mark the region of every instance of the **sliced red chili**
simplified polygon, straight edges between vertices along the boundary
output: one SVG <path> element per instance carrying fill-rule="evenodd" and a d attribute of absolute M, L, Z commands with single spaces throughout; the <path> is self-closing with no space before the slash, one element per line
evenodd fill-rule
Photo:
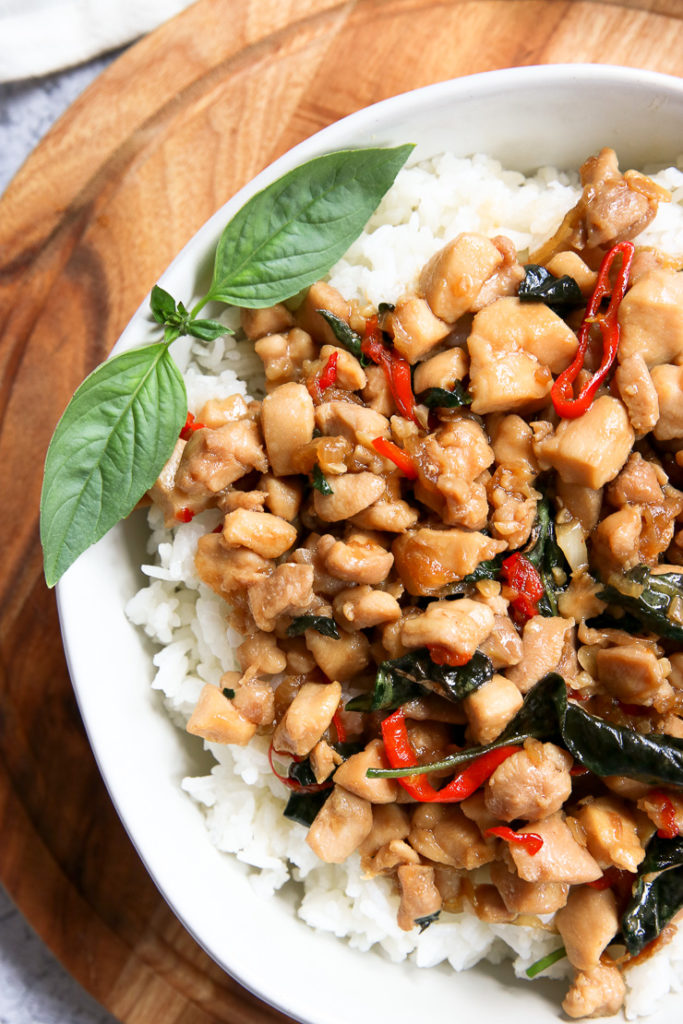
<path fill-rule="evenodd" d="M 680 834 L 678 825 L 676 809 L 672 801 L 665 793 L 660 790 L 652 790 L 647 795 L 647 799 L 655 805 L 662 819 L 662 825 L 657 829 L 657 834 L 660 838 L 671 839 L 675 838 Z"/>
<path fill-rule="evenodd" d="M 196 421 L 194 415 L 188 411 L 185 424 L 181 430 L 179 435 L 180 439 L 187 440 L 191 437 L 194 432 L 201 429 L 205 429 L 206 425 L 200 422 Z"/>
<path fill-rule="evenodd" d="M 544 586 L 539 573 L 530 560 L 520 553 L 515 553 L 503 561 L 501 568 L 501 574 L 515 593 L 512 599 L 511 604 L 515 620 L 522 624 L 534 616 L 538 614 L 538 602 L 545 592 Z"/>
<path fill-rule="evenodd" d="M 408 479 L 416 479 L 418 475 L 417 470 L 411 456 L 408 453 L 393 442 L 382 437 L 378 437 L 372 441 L 372 445 L 381 456 L 387 458 L 393 462 Z"/>
<path fill-rule="evenodd" d="M 528 854 L 532 856 L 537 854 L 543 846 L 543 839 L 539 834 L 531 832 L 516 832 L 509 827 L 505 826 L 497 826 L 485 830 L 485 835 L 494 835 L 508 842 L 522 846 Z"/>
<path fill-rule="evenodd" d="M 635 245 L 629 241 L 623 241 L 612 247 L 602 260 L 594 290 L 587 306 L 586 313 L 578 332 L 578 347 L 573 361 L 556 379 L 551 390 L 551 398 L 557 414 L 564 418 L 575 418 L 584 414 L 592 403 L 595 393 L 606 378 L 616 358 L 620 335 L 618 319 L 618 309 L 627 289 Z M 597 325 L 601 332 L 603 349 L 600 367 L 574 397 L 573 385 L 583 367 L 592 325 Z M 610 286 L 609 273 L 615 259 L 620 253 L 622 260 L 614 287 Z M 607 310 L 603 313 L 599 312 L 601 301 L 609 295 L 610 299 Z"/>
<path fill-rule="evenodd" d="M 361 345 L 361 351 L 364 355 L 382 368 L 392 393 L 397 409 L 401 415 L 420 425 L 415 412 L 415 399 L 412 388 L 412 377 L 409 363 L 394 350 L 385 346 L 377 317 L 373 316 L 367 321 Z"/>
<path fill-rule="evenodd" d="M 589 770 L 585 766 L 581 765 L 574 765 L 570 770 L 570 776 L 576 777 L 588 774 Z"/>
<path fill-rule="evenodd" d="M 429 644 L 427 647 L 431 660 L 438 665 L 448 665 L 452 667 L 458 667 L 466 664 L 472 659 L 466 654 L 461 654 L 445 646 L 436 644 Z"/>
<path fill-rule="evenodd" d="M 339 353 L 335 351 L 330 356 L 325 366 L 318 377 L 318 382 L 321 390 L 323 391 L 334 384 L 337 378 L 337 365 Z"/>
<path fill-rule="evenodd" d="M 338 709 L 334 714 L 332 719 L 337 735 L 337 741 L 342 744 L 347 742 L 347 733 L 344 725 L 342 721 L 340 712 Z"/>
<path fill-rule="evenodd" d="M 273 761 L 273 754 L 281 753 L 281 756 L 292 756 L 290 755 L 282 755 L 282 753 L 275 750 L 272 741 L 268 751 L 268 757 L 271 769 L 274 775 L 287 787 L 300 793 L 313 793 L 322 791 L 331 788 L 333 784 L 331 779 L 319 784 L 303 785 L 296 780 L 291 778 L 287 775 L 282 775 L 276 768 Z M 299 760 L 296 757 L 292 760 Z"/>
<path fill-rule="evenodd" d="M 600 878 L 586 883 L 590 887 L 600 891 L 621 883 L 627 878 L 633 878 L 632 874 L 626 871 L 618 869 L 615 867 L 608 867 Z"/>
<path fill-rule="evenodd" d="M 489 751 L 470 763 L 443 788 L 439 790 L 433 787 L 426 774 L 398 778 L 399 784 L 418 802 L 459 802 L 465 799 L 478 789 L 504 760 L 512 754 L 522 749 L 519 745 L 509 745 Z M 403 709 L 400 708 L 382 722 L 382 731 L 385 753 L 392 769 L 417 767 L 418 761 L 408 735 Z"/>
<path fill-rule="evenodd" d="M 175 515 L 176 520 L 183 523 L 189 523 L 194 517 L 196 513 L 187 507 L 183 507 L 176 512 Z"/>

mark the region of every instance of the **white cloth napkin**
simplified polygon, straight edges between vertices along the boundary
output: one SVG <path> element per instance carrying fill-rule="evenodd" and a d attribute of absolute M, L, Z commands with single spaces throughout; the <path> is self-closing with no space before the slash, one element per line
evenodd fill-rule
<path fill-rule="evenodd" d="M 191 4 L 195 0 L 0 0 L 0 83 L 40 75 L 75 65 L 123 44 L 149 31 Z"/>

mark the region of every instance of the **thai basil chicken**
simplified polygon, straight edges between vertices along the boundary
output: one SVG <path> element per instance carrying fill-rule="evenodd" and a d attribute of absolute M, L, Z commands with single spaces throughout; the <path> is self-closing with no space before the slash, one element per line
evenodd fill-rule
<path fill-rule="evenodd" d="M 226 600 L 226 620 L 244 637 L 236 652 L 239 668 L 203 690 L 187 729 L 213 743 L 247 745 L 257 732 L 271 735 L 271 767 L 290 793 L 285 813 L 308 827 L 308 844 L 323 861 L 336 864 L 358 853 L 366 876 L 391 875 L 399 892 L 401 929 L 426 928 L 439 914 L 466 911 L 488 922 L 544 923 L 576 971 L 563 1008 L 572 1017 L 613 1014 L 624 1001 L 624 970 L 668 939 L 683 899 L 683 273 L 665 253 L 638 245 L 638 236 L 669 196 L 643 174 L 619 171 L 614 152 L 605 149 L 582 166 L 582 197 L 539 251 L 519 254 L 510 239 L 462 232 L 435 254 L 396 305 L 362 308 L 321 280 L 287 306 L 242 311 L 242 329 L 263 361 L 267 393 L 262 401 L 216 398 L 193 412 L 151 495 L 170 525 L 216 507 L 224 518 L 198 541 L 195 564 L 200 578 Z"/>

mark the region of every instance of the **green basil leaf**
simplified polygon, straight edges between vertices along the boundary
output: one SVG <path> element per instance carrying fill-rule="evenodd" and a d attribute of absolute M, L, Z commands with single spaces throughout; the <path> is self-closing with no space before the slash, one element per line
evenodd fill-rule
<path fill-rule="evenodd" d="M 340 639 L 339 631 L 336 623 L 334 619 L 330 617 L 311 614 L 305 614 L 300 616 L 295 617 L 287 628 L 286 633 L 287 637 L 293 637 L 301 635 L 308 629 L 313 629 L 325 636 L 334 639 Z"/>
<path fill-rule="evenodd" d="M 613 579 L 611 584 L 604 587 L 597 596 L 611 605 L 621 608 L 634 617 L 646 628 L 670 639 L 683 641 L 683 624 L 668 616 L 675 598 L 683 599 L 683 573 L 652 574 L 647 566 L 640 564 L 623 575 L 626 592 L 622 592 L 618 580 Z M 633 583 L 642 588 L 640 594 L 635 597 L 632 590 Z"/>
<path fill-rule="evenodd" d="M 176 312 L 176 303 L 172 296 L 166 291 L 156 284 L 152 289 L 150 297 L 150 307 L 154 318 L 158 323 L 163 324 L 167 322 Z"/>
<path fill-rule="evenodd" d="M 318 465 L 317 464 L 313 466 L 312 481 L 312 487 L 324 495 L 332 495 L 334 492 L 327 479 Z"/>
<path fill-rule="evenodd" d="M 470 405 L 474 398 L 460 381 L 455 381 L 451 390 L 440 388 L 431 388 L 426 390 L 416 397 L 418 402 L 430 408 L 455 408 Z"/>
<path fill-rule="evenodd" d="M 198 339 L 205 341 L 210 341 L 226 335 L 233 334 L 233 331 L 226 325 L 214 320 L 206 319 L 208 320 L 190 320 L 185 327 L 186 333 Z"/>
<path fill-rule="evenodd" d="M 79 555 L 107 533 L 110 528 L 127 515 L 154 482 L 172 452 L 186 417 L 187 399 L 182 376 L 164 344 L 157 344 L 126 352 L 100 365 L 78 388 L 58 424 L 47 453 L 41 501 L 40 529 L 44 555 L 45 578 L 52 587 Z"/>
<path fill-rule="evenodd" d="M 361 336 L 356 332 L 341 318 L 330 311 L 323 309 L 318 309 L 317 312 L 324 318 L 331 328 L 337 341 L 347 349 L 355 356 L 361 358 Z"/>
<path fill-rule="evenodd" d="M 206 301 L 210 299 L 251 308 L 259 308 L 283 301 L 314 282 L 328 271 L 358 236 L 408 157 L 414 146 L 405 145 L 392 149 L 370 149 L 336 152 L 319 157 L 293 170 L 250 199 L 225 228 L 217 247 L 213 279 Z"/>
<path fill-rule="evenodd" d="M 558 278 L 542 266 L 531 264 L 525 266 L 525 277 L 518 288 L 518 297 L 523 302 L 543 302 L 558 314 L 585 305 L 585 300 L 577 283 L 571 276 L 567 275 Z"/>

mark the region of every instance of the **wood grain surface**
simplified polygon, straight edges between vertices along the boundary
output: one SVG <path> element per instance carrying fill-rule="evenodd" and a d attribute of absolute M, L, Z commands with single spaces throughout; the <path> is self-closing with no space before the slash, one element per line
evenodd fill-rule
<path fill-rule="evenodd" d="M 211 213 L 266 164 L 317 129 L 369 103 L 435 81 L 505 66 L 580 61 L 623 64 L 679 74 L 683 71 L 683 5 L 681 0 L 359 0 L 202 0 L 126 52 L 72 106 L 28 160 L 0 201 L 0 463 L 3 469 L 3 528 L 0 602 L 0 878 L 31 923 L 77 979 L 125 1024 L 261 1024 L 289 1019 L 253 998 L 209 960 L 166 907 L 130 844 L 105 792 L 80 722 L 62 652 L 54 597 L 42 583 L 37 518 L 42 462 L 55 423 L 80 379 L 105 357 L 135 309 L 175 254 Z"/>

